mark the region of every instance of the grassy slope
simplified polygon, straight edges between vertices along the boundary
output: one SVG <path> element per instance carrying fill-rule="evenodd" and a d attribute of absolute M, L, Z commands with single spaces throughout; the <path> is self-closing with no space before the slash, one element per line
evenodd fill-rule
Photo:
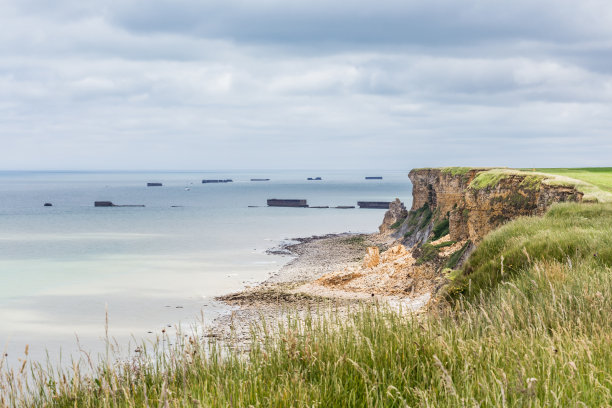
<path fill-rule="evenodd" d="M 607 167 L 603 168 L 544 168 L 534 169 L 538 172 L 543 172 L 543 173 L 559 175 L 581 180 L 594 185 L 605 191 L 612 192 L 612 167 Z"/>
<path fill-rule="evenodd" d="M 524 217 L 507 224 L 489 234 L 471 255 L 459 275 L 454 278 L 453 291 L 472 297 L 482 290 L 489 290 L 502 281 L 510 279 L 514 275 L 521 272 L 534 261 L 554 261 L 563 263 L 578 264 L 592 263 L 604 267 L 612 266 L 612 204 L 566 204 L 553 206 L 543 217 Z"/>
<path fill-rule="evenodd" d="M 453 297 L 449 307 L 436 314 L 427 314 L 416 320 L 379 307 L 365 307 L 347 318 L 332 311 L 323 319 L 321 311 L 312 312 L 319 318 L 294 320 L 275 333 L 254 332 L 262 342 L 245 359 L 230 351 L 223 358 L 220 350 L 207 350 L 197 341 L 164 356 L 142 357 L 135 364 L 101 365 L 94 381 L 64 379 L 59 374 L 50 387 L 48 374 L 33 386 L 41 395 L 29 406 L 42 406 L 44 402 L 64 407 L 139 406 L 153 406 L 185 407 L 189 406 L 242 407 L 338 407 L 471 406 L 496 407 L 609 406 L 612 396 L 612 252 L 612 204 L 566 204 L 557 206 L 544 218 L 526 218 L 512 222 L 486 238 L 474 254 L 464 277 L 479 277 L 465 297 Z M 502 275 L 501 255 L 506 261 Z M 51 388 L 61 391 L 52 396 Z"/>

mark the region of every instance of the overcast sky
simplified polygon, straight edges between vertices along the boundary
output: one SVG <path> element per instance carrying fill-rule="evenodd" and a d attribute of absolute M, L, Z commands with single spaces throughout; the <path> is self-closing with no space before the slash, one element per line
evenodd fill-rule
<path fill-rule="evenodd" d="M 502 165 L 520 167 L 612 165 L 612 2 L 608 0 L 369 0 L 218 0 L 1 0 L 0 9 L 0 169 L 239 169 L 243 168 L 396 169 L 443 165 Z"/>

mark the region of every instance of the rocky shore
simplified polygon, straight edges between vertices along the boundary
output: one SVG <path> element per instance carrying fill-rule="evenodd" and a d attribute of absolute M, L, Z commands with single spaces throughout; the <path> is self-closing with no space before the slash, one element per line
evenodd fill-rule
<path fill-rule="evenodd" d="M 237 308 L 231 314 L 217 319 L 207 336 L 226 342 L 237 348 L 248 347 L 253 326 L 265 324 L 274 327 L 291 315 L 301 316 L 316 308 L 331 307 L 340 312 L 347 311 L 350 306 L 363 302 L 385 301 L 392 305 L 401 306 L 406 310 L 418 310 L 429 300 L 428 294 L 394 293 L 385 294 L 379 290 L 372 292 L 369 284 L 344 288 L 332 279 L 328 281 L 330 277 L 342 275 L 344 271 L 350 271 L 362 268 L 368 248 L 376 248 L 381 252 L 385 251 L 394 243 L 394 238 L 384 234 L 353 234 L 345 233 L 294 239 L 289 243 L 267 251 L 272 256 L 291 254 L 296 257 L 260 285 L 219 297 L 216 299 Z"/>

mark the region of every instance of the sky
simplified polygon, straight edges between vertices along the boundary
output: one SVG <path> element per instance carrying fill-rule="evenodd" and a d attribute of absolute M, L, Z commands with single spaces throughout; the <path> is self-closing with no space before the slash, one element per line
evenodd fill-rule
<path fill-rule="evenodd" d="M 1 0 L 0 15 L 0 170 L 159 169 L 185 170 L 224 169 L 410 169 L 414 167 L 460 165 L 530 167 L 612 166 L 612 2 L 608 0 L 417 0 L 218 0 Z"/>

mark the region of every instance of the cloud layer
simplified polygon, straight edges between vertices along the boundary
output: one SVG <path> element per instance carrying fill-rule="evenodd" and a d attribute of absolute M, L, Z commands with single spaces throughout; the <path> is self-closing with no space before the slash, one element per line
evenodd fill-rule
<path fill-rule="evenodd" d="M 202 169 L 225 168 L 378 168 L 408 169 L 415 166 L 457 164 L 526 166 L 568 166 L 609 165 L 612 154 L 612 8 L 608 1 L 523 0 L 505 4 L 481 0 L 385 1 L 279 1 L 111 0 L 104 2 L 65 0 L 9 0 L 0 4 L 0 139 L 0 167 L 6 169 Z"/>

